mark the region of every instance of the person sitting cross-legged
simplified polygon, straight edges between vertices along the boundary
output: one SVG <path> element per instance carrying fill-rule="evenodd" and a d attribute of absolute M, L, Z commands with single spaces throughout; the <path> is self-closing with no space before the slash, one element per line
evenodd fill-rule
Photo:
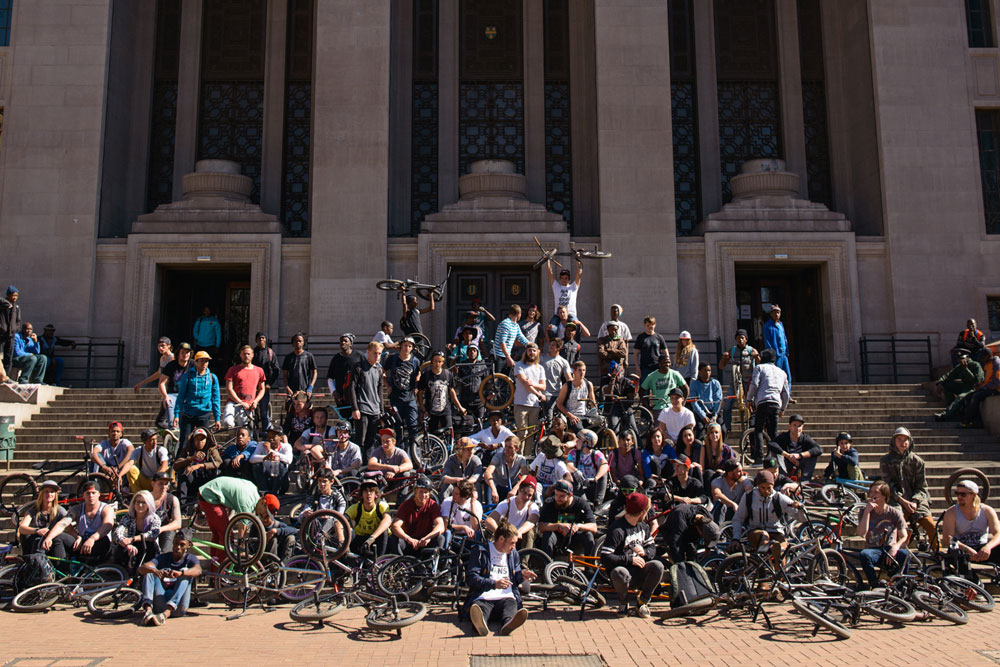
<path fill-rule="evenodd" d="M 133 496 L 127 512 L 114 529 L 112 535 L 112 543 L 117 546 L 115 560 L 122 566 L 129 570 L 159 553 L 158 536 L 161 524 L 159 516 L 155 513 L 155 501 L 150 491 L 140 490 Z"/>
<path fill-rule="evenodd" d="M 94 482 L 87 482 L 82 485 L 81 494 L 84 500 L 65 517 L 53 526 L 48 536 L 53 541 L 66 531 L 62 539 L 68 546 L 67 550 L 75 559 L 96 564 L 105 562 L 111 551 L 112 546 L 110 537 L 115 521 L 114 505 L 100 501 L 100 492 Z"/>
<path fill-rule="evenodd" d="M 485 545 L 475 544 L 466 568 L 466 581 L 469 588 L 469 594 L 462 609 L 463 615 L 467 614 L 479 636 L 486 636 L 489 631 L 488 622 L 499 621 L 500 629 L 497 634 L 508 635 L 527 621 L 528 613 L 523 607 L 519 586 L 524 581 L 533 581 L 537 573 L 522 568 L 520 558 L 516 549 L 518 530 L 505 520 L 501 521 L 494 532 L 493 541 Z"/>
<path fill-rule="evenodd" d="M 891 494 L 889 486 L 886 482 L 878 481 L 873 483 L 869 491 L 869 501 L 860 515 L 857 531 L 857 536 L 865 539 L 867 545 L 859 554 L 862 568 L 872 588 L 878 586 L 878 575 L 875 568 L 879 565 L 886 566 L 892 575 L 901 570 L 905 572 L 905 566 L 909 553 L 904 547 L 908 536 L 907 524 L 903 514 L 899 508 L 887 504 Z"/>
<path fill-rule="evenodd" d="M 644 521 L 651 505 L 650 499 L 642 493 L 634 492 L 627 497 L 624 517 L 614 520 L 608 528 L 607 537 L 600 551 L 601 564 L 607 569 L 619 600 L 618 615 L 625 615 L 628 610 L 628 588 L 633 579 L 641 580 L 636 613 L 641 618 L 647 618 L 651 616 L 648 604 L 664 573 L 664 564 L 655 558 L 656 549 L 649 524 Z"/>
<path fill-rule="evenodd" d="M 174 536 L 171 551 L 162 553 L 143 564 L 137 572 L 142 576 L 142 605 L 144 612 L 143 625 L 163 625 L 167 617 L 174 618 L 184 615 L 189 605 L 192 582 L 203 573 L 199 560 L 188 551 L 192 544 L 191 539 L 183 532 L 179 531 Z"/>
<path fill-rule="evenodd" d="M 398 509 L 391 527 L 392 533 L 389 548 L 389 552 L 404 555 L 420 556 L 421 549 L 431 547 L 444 547 L 445 524 L 440 511 L 440 506 L 432 497 L 432 483 L 426 476 L 420 475 L 415 483 L 413 495 L 401 504 Z"/>
<path fill-rule="evenodd" d="M 377 482 L 373 479 L 364 479 L 360 485 L 361 501 L 350 505 L 344 514 L 352 522 L 353 532 L 350 548 L 351 552 L 357 554 L 362 552 L 365 548 L 374 550 L 375 555 L 381 555 L 385 552 L 387 540 L 392 520 L 388 503 L 380 497 L 380 490 Z"/>
<path fill-rule="evenodd" d="M 273 493 L 284 493 L 288 487 L 288 468 L 292 460 L 292 446 L 285 440 L 282 427 L 274 423 L 267 431 L 267 439 L 259 443 L 250 459 L 253 472 L 253 476 L 258 488 Z"/>
<path fill-rule="evenodd" d="M 553 495 L 545 501 L 540 511 L 538 528 L 539 536 L 536 547 L 552 557 L 560 547 L 572 549 L 576 553 L 590 556 L 595 554 L 596 546 L 595 541 L 597 526 L 593 511 L 589 503 L 584 497 L 574 496 L 572 484 L 564 480 L 559 480 L 552 486 Z"/>

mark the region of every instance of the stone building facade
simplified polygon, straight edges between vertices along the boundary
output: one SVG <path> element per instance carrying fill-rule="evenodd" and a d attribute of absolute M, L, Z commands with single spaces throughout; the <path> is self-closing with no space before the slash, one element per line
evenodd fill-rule
<path fill-rule="evenodd" d="M 146 375 L 160 333 L 183 338 L 204 304 L 221 313 L 231 344 L 260 329 L 284 339 L 297 330 L 328 336 L 348 329 L 366 337 L 401 314 L 397 298 L 373 287 L 388 275 L 438 283 L 452 269 L 447 301 L 424 320 L 431 339 L 442 343 L 476 295 L 494 309 L 537 301 L 550 314 L 553 299 L 542 272 L 532 268 L 538 245 L 600 247 L 614 256 L 585 263 L 579 316 L 595 328 L 615 302 L 635 333 L 649 313 L 669 337 L 686 328 L 698 339 L 731 340 L 736 328 L 757 326 L 770 303 L 780 303 L 793 345 L 793 372 L 802 379 L 849 382 L 860 379 L 859 339 L 863 336 L 930 336 L 935 361 L 942 361 L 968 316 L 1000 336 L 1000 119 L 1000 57 L 995 0 L 271 0 L 15 0 L 9 47 L 1 49 L 0 274 L 20 287 L 25 311 L 71 335 L 123 339 L 129 378 Z M 523 176 L 495 188 L 480 178 L 463 191 L 462 178 L 484 159 Z"/>

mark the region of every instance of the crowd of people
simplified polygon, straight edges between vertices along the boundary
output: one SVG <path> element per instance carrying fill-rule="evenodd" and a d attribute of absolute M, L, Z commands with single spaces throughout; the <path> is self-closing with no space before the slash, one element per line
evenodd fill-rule
<path fill-rule="evenodd" d="M 354 349 L 355 336 L 345 333 L 327 371 L 326 393 L 317 392 L 319 371 L 302 332 L 291 336 L 292 350 L 279 363 L 264 332 L 238 350 L 238 359 L 220 380 L 208 365 L 219 352 L 217 320 L 207 311 L 195 326 L 195 346 L 159 339 L 159 370 L 135 386 L 156 382 L 162 402 L 156 426 L 179 428 L 179 452 L 167 452 L 155 427 L 142 430 L 134 446 L 117 420 L 91 452 L 92 469 L 128 487 L 133 495 L 119 517 L 91 483 L 76 508 L 59 504 L 59 484 L 45 481 L 17 525 L 22 552 L 98 561 L 112 559 L 143 576 L 144 623 L 158 626 L 191 605 L 191 582 L 202 572 L 182 523 L 182 508 L 200 508 L 218 544 L 231 512 L 256 512 L 267 530 L 268 548 L 281 558 L 295 553 L 297 525 L 320 509 L 345 513 L 353 527 L 352 550 L 419 556 L 428 547 L 447 548 L 458 540 L 472 544 L 467 566 L 468 599 L 462 614 L 481 635 L 493 624 L 505 635 L 525 623 L 521 587 L 539 574 L 522 567 L 517 550 L 534 547 L 555 558 L 567 551 L 600 557 L 619 596 L 619 613 L 650 617 L 649 603 L 669 563 L 691 559 L 696 550 L 714 545 L 728 521 L 735 540 L 747 536 L 755 548 L 770 544 L 779 555 L 788 517 L 802 506 L 796 497 L 826 455 L 805 430 L 805 417 L 786 413 L 792 399 L 787 339 L 778 306 L 772 306 L 762 349 L 753 349 L 743 329 L 719 362 L 719 371 L 729 370 L 726 393 L 685 330 L 672 353 L 653 316 L 643 317 L 643 332 L 634 338 L 617 303 L 597 332 L 598 383 L 588 380 L 577 337 L 591 334 L 576 315 L 582 268 L 549 273 L 557 310 L 543 327 L 538 306 L 529 306 L 527 323 L 515 304 L 490 332 L 494 316 L 481 308 L 471 311 L 446 347 L 418 358 L 414 335 L 423 333 L 419 316 L 428 311 L 407 295 L 398 342 L 388 321 L 363 351 Z M 893 432 L 857 532 L 869 547 L 860 553 L 865 574 L 904 549 L 913 519 L 938 543 L 924 467 L 906 427 Z M 976 552 L 973 560 L 1000 562 L 1000 531 L 995 512 L 978 501 L 976 484 L 965 481 L 943 524 L 944 543 L 956 538 Z M 410 449 L 418 430 L 446 430 L 465 424 L 441 471 L 416 471 Z M 968 411 L 982 402 L 983 377 L 976 363 L 960 352 L 942 387 Z M 726 443 L 738 388 L 755 413 L 750 459 L 761 470 L 748 478 L 735 449 Z M 507 372 L 516 383 L 512 410 L 489 413 L 472 387 L 489 372 Z M 302 459 L 312 464 L 315 486 L 296 519 L 281 513 L 282 499 L 290 490 L 290 470 Z M 859 479 L 863 476 L 850 433 L 840 433 L 823 469 L 827 478 Z M 607 422 L 621 436 L 603 451 L 588 420 L 600 396 L 612 402 Z M 655 412 L 655 427 L 642 434 L 624 408 L 625 400 L 641 399 Z M 281 380 L 289 395 L 282 420 L 272 416 L 270 394 Z M 383 427 L 384 393 L 401 420 L 399 430 Z M 413 481 L 410 493 L 388 497 L 385 491 L 403 477 Z M 646 522 L 655 500 L 669 507 L 659 522 Z M 989 382 L 1000 382 L 1000 359 L 993 357 Z M 356 493 L 347 497 L 340 490 L 350 478 L 359 482 Z M 24 342 L 14 342 L 14 364 L 34 377 L 17 355 Z M 550 426 L 542 439 L 531 429 L 544 420 Z M 232 433 L 231 443 L 217 443 L 220 428 Z M 17 290 L 11 287 L 6 303 L 16 306 Z"/>

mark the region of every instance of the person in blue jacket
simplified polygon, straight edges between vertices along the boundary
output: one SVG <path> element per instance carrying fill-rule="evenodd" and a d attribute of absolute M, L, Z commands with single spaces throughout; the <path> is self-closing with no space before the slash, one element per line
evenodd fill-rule
<path fill-rule="evenodd" d="M 475 544 L 468 561 L 466 572 L 469 594 L 462 609 L 462 617 L 467 614 L 478 634 L 483 637 L 489 633 L 488 623 L 492 620 L 500 620 L 499 635 L 508 635 L 526 622 L 528 612 L 523 607 L 519 586 L 525 581 L 530 582 L 536 578 L 536 573 L 522 568 L 520 558 L 516 549 L 518 530 L 503 518 L 494 533 L 493 541 L 486 544 Z"/>
<path fill-rule="evenodd" d="M 780 322 L 781 308 L 774 303 L 770 309 L 770 319 L 764 324 L 763 333 L 764 347 L 775 351 L 777 358 L 775 365 L 783 370 L 788 378 L 789 390 L 791 386 L 791 376 L 788 358 L 788 342 L 783 323 Z"/>
<path fill-rule="evenodd" d="M 176 384 L 177 396 L 175 403 L 174 427 L 180 426 L 180 442 L 185 442 L 193 429 L 199 426 L 219 431 L 221 414 L 218 378 L 208 368 L 211 357 L 206 351 L 198 351 L 194 358 L 194 367 L 183 374 Z"/>
<path fill-rule="evenodd" d="M 212 314 L 212 310 L 209 306 L 205 306 L 202 311 L 202 315 L 198 317 L 193 326 L 193 337 L 196 347 L 196 351 L 205 350 L 212 356 L 216 356 L 222 340 L 222 332 L 221 325 L 217 317 Z"/>

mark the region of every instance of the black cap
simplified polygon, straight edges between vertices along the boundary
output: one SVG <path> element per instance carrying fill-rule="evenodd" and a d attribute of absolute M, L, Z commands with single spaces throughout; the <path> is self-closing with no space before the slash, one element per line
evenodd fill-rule
<path fill-rule="evenodd" d="M 747 330 L 745 329 L 738 329 L 736 332 L 735 337 L 741 337 L 739 336 L 748 337 Z"/>
<path fill-rule="evenodd" d="M 778 468 L 778 461 L 776 457 L 771 456 L 763 459 L 762 468 Z"/>
<path fill-rule="evenodd" d="M 171 474 L 165 471 L 159 471 L 154 473 L 151 481 L 167 480 L 171 480 Z"/>
<path fill-rule="evenodd" d="M 183 349 L 185 350 L 192 351 L 192 347 L 189 343 L 185 342 L 181 342 L 178 347 L 178 351 Z"/>
<path fill-rule="evenodd" d="M 851 437 L 850 433 L 845 432 L 841 432 L 835 437 L 835 442 L 839 442 L 843 440 L 852 441 L 852 437 Z"/>
<path fill-rule="evenodd" d="M 415 484 L 415 488 L 431 490 L 433 486 L 429 478 L 425 475 L 419 475 L 416 480 Z"/>
<path fill-rule="evenodd" d="M 284 433 L 282 427 L 276 423 L 272 423 L 272 425 L 267 429 L 267 433 L 275 433 L 279 435 L 283 435 Z"/>
<path fill-rule="evenodd" d="M 678 387 L 675 387 L 670 390 L 668 395 L 670 396 L 674 396 L 675 395 L 683 397 L 684 393 L 682 389 Z"/>
<path fill-rule="evenodd" d="M 567 269 L 562 269 L 558 272 L 560 276 L 565 275 L 571 275 L 571 272 Z"/>
<path fill-rule="evenodd" d="M 640 482 L 635 476 L 631 475 L 626 475 L 621 478 L 619 484 L 619 489 L 625 488 L 636 489 L 640 488 Z"/>
<path fill-rule="evenodd" d="M 801 415 L 797 414 L 793 414 L 789 417 L 788 422 L 789 424 L 794 423 L 792 422 L 798 421 L 804 424 L 805 420 Z"/>
<path fill-rule="evenodd" d="M 146 428 L 140 432 L 140 438 L 142 442 L 144 442 L 154 435 L 157 435 L 158 431 L 152 428 Z"/>

